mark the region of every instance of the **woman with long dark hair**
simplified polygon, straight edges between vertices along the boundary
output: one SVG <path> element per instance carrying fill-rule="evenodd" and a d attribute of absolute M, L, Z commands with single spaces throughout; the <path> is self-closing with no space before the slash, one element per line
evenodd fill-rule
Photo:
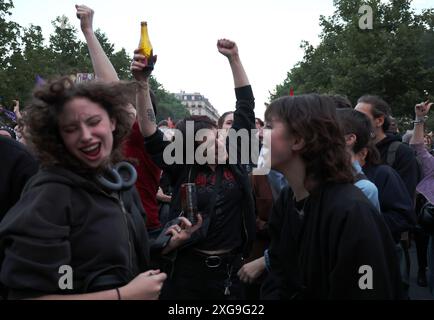
<path fill-rule="evenodd" d="M 197 116 L 185 119 L 177 125 L 179 135 L 175 134 L 175 143 L 181 139 L 180 149 L 181 153 L 180 157 L 181 163 L 169 163 L 168 158 L 171 153 L 166 150 L 170 143 L 164 140 L 162 132 L 157 127 L 150 99 L 148 80 L 142 69 L 146 67 L 146 57 L 136 52 L 132 68 L 135 78 L 142 85 L 137 92 L 136 104 L 140 128 L 145 138 L 146 149 L 170 178 L 174 196 L 171 205 L 171 219 L 181 214 L 181 186 L 186 183 L 195 183 L 197 190 L 198 211 L 203 214 L 204 224 L 187 244 L 178 250 L 173 266 L 173 272 L 163 292 L 164 298 L 177 299 L 225 299 L 242 298 L 242 292 L 237 273 L 243 262 L 243 257 L 250 252 L 250 248 L 255 232 L 255 215 L 253 199 L 247 171 L 237 156 L 235 164 L 228 163 L 225 144 L 217 132 L 217 124 L 206 117 Z M 243 129 L 254 129 L 255 123 L 253 93 L 239 56 L 236 43 L 222 38 L 217 45 L 219 52 L 228 58 L 234 79 L 237 104 L 233 117 L 232 129 L 236 131 Z M 212 148 L 205 150 L 207 159 L 202 164 L 194 156 L 205 143 Z M 206 134 L 195 142 L 195 137 L 201 132 Z M 188 151 L 188 143 L 193 147 Z M 229 156 L 232 151 L 228 148 Z"/>

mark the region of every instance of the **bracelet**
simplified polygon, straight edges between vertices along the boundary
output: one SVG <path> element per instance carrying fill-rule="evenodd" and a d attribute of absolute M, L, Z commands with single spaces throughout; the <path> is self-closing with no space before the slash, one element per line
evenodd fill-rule
<path fill-rule="evenodd" d="M 118 300 L 122 300 L 119 288 L 115 288 L 116 292 L 117 292 Z"/>
<path fill-rule="evenodd" d="M 424 123 L 428 118 L 428 116 L 426 116 L 420 117 L 416 116 L 416 119 L 412 122 L 416 124 L 419 123 Z"/>
<path fill-rule="evenodd" d="M 425 123 L 425 119 L 420 119 L 412 121 L 413 124 L 424 124 Z"/>

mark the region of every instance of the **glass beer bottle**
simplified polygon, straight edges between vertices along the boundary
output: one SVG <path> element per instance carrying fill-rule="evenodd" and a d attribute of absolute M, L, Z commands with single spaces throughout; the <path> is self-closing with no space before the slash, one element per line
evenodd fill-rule
<path fill-rule="evenodd" d="M 197 218 L 198 210 L 196 186 L 194 183 L 186 183 L 181 185 L 181 207 L 183 212 L 183 216 L 186 217 L 194 226 L 197 222 Z"/>
<path fill-rule="evenodd" d="M 147 22 L 141 22 L 141 35 L 139 45 L 140 54 L 144 55 L 147 59 L 147 67 L 145 67 L 144 71 L 145 73 L 153 70 L 154 66 L 153 55 L 153 48 L 149 38 Z"/>

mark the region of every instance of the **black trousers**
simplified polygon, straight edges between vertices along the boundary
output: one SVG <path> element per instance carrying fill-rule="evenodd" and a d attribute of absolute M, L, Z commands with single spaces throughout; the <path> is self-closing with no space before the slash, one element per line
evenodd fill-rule
<path fill-rule="evenodd" d="M 163 300 L 237 300 L 244 299 L 243 288 L 237 274 L 243 263 L 241 254 L 235 255 L 221 256 L 221 264 L 217 267 L 208 267 L 206 261 L 207 257 L 196 253 L 189 251 L 183 251 L 179 252 L 174 264 L 174 269 L 171 277 L 167 279 L 163 287 L 160 299 Z M 213 259 L 209 265 L 216 266 L 215 259 Z"/>
<path fill-rule="evenodd" d="M 424 270 L 426 269 L 428 265 L 427 258 L 427 254 L 429 239 L 429 235 L 425 234 L 422 230 L 416 229 L 414 232 L 414 238 L 416 245 L 417 252 L 418 268 L 420 270 Z"/>

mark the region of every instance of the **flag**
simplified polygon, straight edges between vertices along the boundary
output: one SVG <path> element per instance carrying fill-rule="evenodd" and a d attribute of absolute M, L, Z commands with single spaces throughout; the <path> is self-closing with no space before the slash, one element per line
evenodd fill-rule
<path fill-rule="evenodd" d="M 36 75 L 36 79 L 35 82 L 36 86 L 41 86 L 45 85 L 46 81 L 39 75 Z"/>
<path fill-rule="evenodd" d="M 7 118 L 4 120 L 9 119 L 7 120 L 12 121 L 13 124 L 16 124 L 17 120 L 15 113 L 6 109 L 2 107 L 0 107 L 0 114 L 2 114 Z"/>

